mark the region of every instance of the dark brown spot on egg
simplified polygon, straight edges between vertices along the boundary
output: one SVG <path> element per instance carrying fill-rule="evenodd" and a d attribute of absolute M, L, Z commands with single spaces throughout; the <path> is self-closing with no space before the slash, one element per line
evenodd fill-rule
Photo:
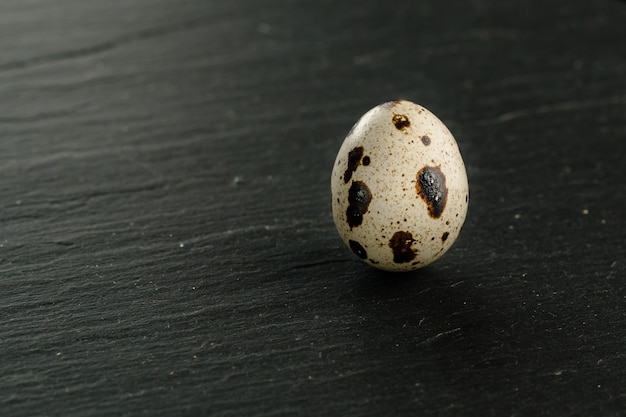
<path fill-rule="evenodd" d="M 421 137 L 421 139 L 422 143 L 427 146 L 431 144 L 431 140 L 429 136 L 427 135 L 425 135 Z"/>
<path fill-rule="evenodd" d="M 359 257 L 363 259 L 367 259 L 367 255 L 366 251 L 361 244 L 355 241 L 351 240 L 349 240 L 349 245 L 352 251 Z"/>
<path fill-rule="evenodd" d="M 406 115 L 399 114 L 395 114 L 392 119 L 392 121 L 394 125 L 398 130 L 402 130 L 403 131 L 410 126 L 410 122 Z"/>
<path fill-rule="evenodd" d="M 442 242 L 445 242 L 447 239 L 449 235 L 449 232 L 444 232 L 441 238 Z"/>
<path fill-rule="evenodd" d="M 372 198 L 371 192 L 365 183 L 358 181 L 353 181 L 349 190 L 348 197 L 349 206 L 346 213 L 347 217 L 347 221 L 351 229 L 352 228 L 361 225 L 363 220 L 363 216 L 367 211 Z"/>
<path fill-rule="evenodd" d="M 364 158 L 363 156 L 362 163 L 364 166 L 368 166 L 369 165 L 371 161 L 370 162 L 370 158 L 369 156 L 365 156 Z"/>
<path fill-rule="evenodd" d="M 349 152 L 348 159 L 348 165 L 343 177 L 344 183 L 348 183 L 352 177 L 353 172 L 357 169 L 361 161 L 363 154 L 364 150 L 362 146 L 356 147 Z"/>
<path fill-rule="evenodd" d="M 434 167 L 426 166 L 419 171 L 416 176 L 416 187 L 417 195 L 427 204 L 429 215 L 433 218 L 438 218 L 443 214 L 447 199 L 447 191 L 445 177 L 439 166 Z"/>
<path fill-rule="evenodd" d="M 416 250 L 412 246 L 414 240 L 411 233 L 406 231 L 397 231 L 392 237 L 389 242 L 389 246 L 392 250 L 394 255 L 394 263 L 406 263 L 411 261 L 415 258 L 417 254 Z"/>

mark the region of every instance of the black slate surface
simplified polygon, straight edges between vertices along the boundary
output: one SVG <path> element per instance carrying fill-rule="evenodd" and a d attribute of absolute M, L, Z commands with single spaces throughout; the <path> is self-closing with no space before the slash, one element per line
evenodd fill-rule
<path fill-rule="evenodd" d="M 0 2 L 0 410 L 2 416 L 195 415 L 229 416 L 320 415 L 365 416 L 399 415 L 619 416 L 626 410 L 626 268 L 625 263 L 626 3 L 618 1 L 399 1 L 340 2 L 328 0 L 155 1 L 7 0 Z M 471 192 L 468 219 L 459 240 L 441 260 L 417 273 L 397 275 L 376 271 L 359 262 L 338 239 L 330 212 L 329 179 L 334 157 L 348 128 L 371 106 L 396 98 L 414 100 L 437 114 L 455 134 L 467 166 Z"/>

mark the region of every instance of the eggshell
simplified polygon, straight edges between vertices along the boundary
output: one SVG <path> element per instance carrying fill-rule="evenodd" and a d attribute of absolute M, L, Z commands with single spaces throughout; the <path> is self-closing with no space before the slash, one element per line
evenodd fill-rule
<path fill-rule="evenodd" d="M 414 270 L 426 266 L 439 258 L 450 248 L 457 238 L 465 219 L 469 200 L 469 190 L 465 166 L 455 139 L 443 123 L 433 114 L 423 107 L 410 101 L 399 100 L 382 104 L 368 111 L 351 129 L 340 148 L 333 169 L 331 183 L 333 217 L 340 237 L 358 258 L 377 268 L 392 271 Z"/>

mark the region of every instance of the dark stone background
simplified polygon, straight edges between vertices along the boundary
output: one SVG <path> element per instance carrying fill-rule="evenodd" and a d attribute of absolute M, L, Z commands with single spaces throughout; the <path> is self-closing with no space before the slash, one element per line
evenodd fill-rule
<path fill-rule="evenodd" d="M 2 0 L 0 8 L 0 412 L 4 416 L 194 415 L 231 416 L 325 415 L 360 416 L 468 415 L 527 416 L 622 415 L 626 407 L 626 174 L 626 3 L 619 1 L 338 1 L 324 0 L 152 1 Z M 416 101 L 437 114 L 455 134 L 467 166 L 471 192 L 469 216 L 459 240 L 441 260 L 417 273 L 400 275 L 378 272 L 359 262 L 336 235 L 330 211 L 329 173 L 344 135 L 361 114 L 378 103 L 398 98 Z"/>

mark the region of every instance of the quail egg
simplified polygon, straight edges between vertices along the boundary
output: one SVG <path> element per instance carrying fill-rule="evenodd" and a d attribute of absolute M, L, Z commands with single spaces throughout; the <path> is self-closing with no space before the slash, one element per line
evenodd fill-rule
<path fill-rule="evenodd" d="M 435 261 L 449 249 L 458 237 L 465 219 L 469 200 L 469 187 L 464 163 L 455 139 L 445 125 L 432 113 L 422 106 L 406 100 L 398 100 L 378 105 L 364 114 L 348 133 L 336 157 L 331 179 L 332 211 L 335 224 L 341 238 L 356 256 L 373 267 L 390 271 L 406 271 L 421 268 Z"/>

